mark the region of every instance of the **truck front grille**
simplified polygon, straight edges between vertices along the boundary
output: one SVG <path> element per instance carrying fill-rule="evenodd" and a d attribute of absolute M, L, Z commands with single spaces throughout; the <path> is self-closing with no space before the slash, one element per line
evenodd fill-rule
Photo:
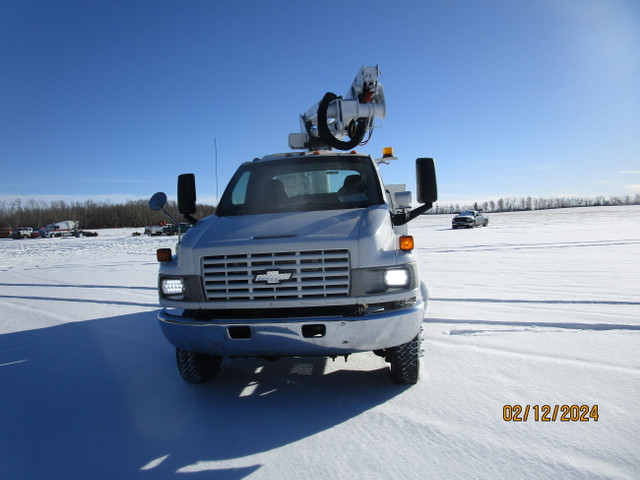
<path fill-rule="evenodd" d="M 202 258 L 202 277 L 206 299 L 212 301 L 231 301 L 323 298 L 348 295 L 350 282 L 349 250 L 314 250 L 312 251 L 298 251 L 207 256 Z"/>

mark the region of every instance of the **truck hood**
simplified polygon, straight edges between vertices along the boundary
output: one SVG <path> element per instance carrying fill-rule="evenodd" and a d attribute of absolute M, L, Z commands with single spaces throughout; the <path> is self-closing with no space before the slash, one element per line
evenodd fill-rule
<path fill-rule="evenodd" d="M 337 210 L 219 217 L 213 216 L 200 221 L 184 235 L 180 248 L 180 255 L 186 261 L 190 253 L 198 252 L 198 257 L 205 255 L 234 254 L 254 252 L 266 252 L 331 249 L 336 248 L 350 250 L 353 263 L 361 265 L 367 261 L 363 258 L 358 258 L 360 252 L 369 252 L 369 258 L 378 254 L 395 254 L 396 249 L 395 240 L 388 210 L 385 205 L 377 205 L 365 209 Z M 195 263 L 199 260 L 194 256 L 191 260 Z M 376 263 L 381 259 L 370 259 Z"/>

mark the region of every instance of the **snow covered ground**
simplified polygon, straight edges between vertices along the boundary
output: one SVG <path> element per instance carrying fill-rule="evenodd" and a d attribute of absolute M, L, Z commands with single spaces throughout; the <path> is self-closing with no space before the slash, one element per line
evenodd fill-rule
<path fill-rule="evenodd" d="M 286 359 L 275 362 L 232 360 L 212 383 L 200 386 L 186 385 L 177 374 L 172 348 L 164 339 L 155 319 L 157 309 L 155 249 L 174 244 L 175 238 L 131 237 L 132 230 L 106 230 L 94 238 L 0 241 L 0 479 L 253 478 L 257 479 L 522 478 L 640 478 L 640 206 L 554 210 L 490 215 L 490 227 L 463 231 L 450 229 L 451 216 L 425 216 L 411 223 L 421 260 L 421 271 L 432 297 L 424 324 L 421 379 L 416 386 L 402 387 L 390 383 L 385 362 L 372 354 L 353 355 L 348 360 Z M 567 421 L 534 421 L 534 405 L 542 417 L 542 405 L 598 405 L 598 421 Z M 505 405 L 530 406 L 527 421 L 504 421 Z"/>

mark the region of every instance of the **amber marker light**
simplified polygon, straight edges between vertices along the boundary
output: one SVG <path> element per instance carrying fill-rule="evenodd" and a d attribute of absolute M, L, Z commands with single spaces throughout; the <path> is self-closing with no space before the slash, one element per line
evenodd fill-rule
<path fill-rule="evenodd" d="M 408 235 L 404 235 L 400 237 L 399 242 L 399 246 L 400 250 L 405 251 L 410 251 L 414 249 L 414 239 L 412 236 Z"/>
<path fill-rule="evenodd" d="M 383 158 L 387 158 L 394 157 L 393 147 L 384 147 L 383 150 Z"/>
<path fill-rule="evenodd" d="M 171 249 L 169 248 L 162 248 L 157 250 L 157 261 L 163 263 L 165 263 L 171 261 L 172 255 Z"/>

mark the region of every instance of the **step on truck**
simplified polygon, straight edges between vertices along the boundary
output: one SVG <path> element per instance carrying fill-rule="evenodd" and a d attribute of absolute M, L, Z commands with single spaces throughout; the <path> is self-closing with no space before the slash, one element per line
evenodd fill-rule
<path fill-rule="evenodd" d="M 433 158 L 416 159 L 417 208 L 412 205 L 411 193 L 399 185 L 384 186 L 379 167 L 397 160 L 389 148 L 378 159 L 353 151 L 373 129 L 374 118 L 385 118 L 384 94 L 377 67 L 361 67 L 345 98 L 328 93 L 301 117 L 301 132 L 288 136 L 292 152 L 270 155 L 241 164 L 224 191 L 214 215 L 196 221 L 195 175 L 185 174 L 178 176 L 178 210 L 192 226 L 178 241 L 177 249 L 159 249 L 159 302 L 164 308 L 158 313 L 159 324 L 168 341 L 175 346 L 178 371 L 187 383 L 202 383 L 211 380 L 221 368 L 224 358 L 257 357 L 270 360 L 282 357 L 318 356 L 335 358 L 361 352 L 373 352 L 390 362 L 390 378 L 399 385 L 416 383 L 419 375 L 420 335 L 427 302 L 427 290 L 419 275 L 418 258 L 406 224 L 429 209 L 438 197 Z M 165 209 L 167 195 L 159 191 L 149 202 L 151 209 L 164 211 L 175 224 L 179 223 Z"/>

